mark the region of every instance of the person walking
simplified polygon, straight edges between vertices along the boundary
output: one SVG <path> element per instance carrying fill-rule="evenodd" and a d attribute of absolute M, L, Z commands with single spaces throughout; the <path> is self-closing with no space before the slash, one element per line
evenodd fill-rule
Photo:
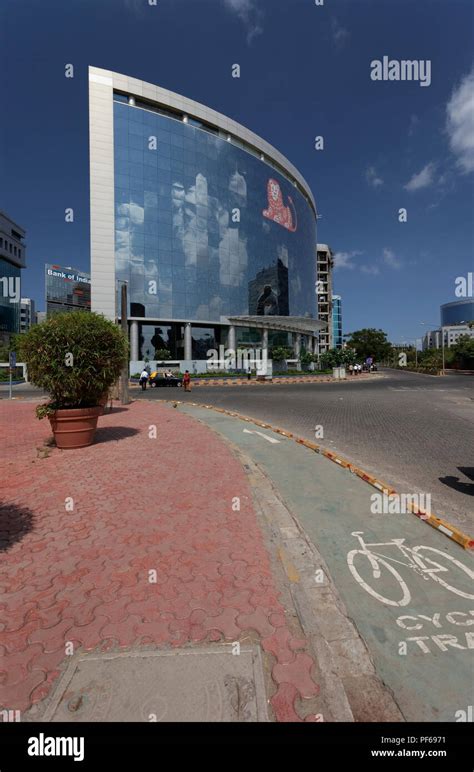
<path fill-rule="evenodd" d="M 184 375 L 183 378 L 183 386 L 185 391 L 191 391 L 191 378 L 188 370 L 186 370 Z"/>
<path fill-rule="evenodd" d="M 352 364 L 349 364 L 349 373 L 352 377 L 353 373 L 353 369 L 354 369 Z"/>
<path fill-rule="evenodd" d="M 139 382 L 143 391 L 145 391 L 148 382 L 149 374 L 148 376 L 148 371 L 144 368 L 141 373 L 140 377 Z"/>
<path fill-rule="evenodd" d="M 248 366 L 247 373 L 247 380 L 250 381 L 251 379 L 251 368 L 252 367 Z"/>

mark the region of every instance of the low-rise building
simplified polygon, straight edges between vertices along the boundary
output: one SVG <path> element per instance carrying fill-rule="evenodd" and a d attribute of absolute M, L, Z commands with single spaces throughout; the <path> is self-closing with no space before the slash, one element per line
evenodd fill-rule
<path fill-rule="evenodd" d="M 36 324 L 36 320 L 35 301 L 30 298 L 21 298 L 20 311 L 20 333 L 24 333 L 28 331 L 32 325 Z"/>

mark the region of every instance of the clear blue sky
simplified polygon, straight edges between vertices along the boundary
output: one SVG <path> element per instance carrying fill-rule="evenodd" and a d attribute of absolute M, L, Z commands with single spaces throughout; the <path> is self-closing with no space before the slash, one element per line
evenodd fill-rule
<path fill-rule="evenodd" d="M 44 262 L 53 262 L 89 269 L 88 112 L 87 68 L 89 64 L 124 73 L 160 85 L 204 103 L 241 122 L 274 145 L 296 165 L 311 185 L 321 216 L 317 240 L 330 244 L 338 256 L 334 290 L 343 296 L 344 332 L 367 326 L 383 327 L 394 342 L 422 336 L 420 321 L 439 322 L 439 304 L 455 300 L 455 278 L 474 270 L 473 245 L 473 5 L 472 0 L 328 0 L 318 7 L 313 0 L 157 0 L 156 7 L 143 0 L 2 0 L 0 12 L 0 59 L 2 106 L 0 133 L 0 207 L 27 230 L 28 267 L 23 276 L 22 295 L 34 297 L 40 309 L 44 308 Z M 431 60 L 431 84 L 424 88 L 417 82 L 373 82 L 370 77 L 370 62 L 386 55 L 392 59 Z M 64 208 L 74 207 L 75 224 L 64 223 Z M 314 137 L 324 136 L 325 151 L 314 150 Z M 75 79 L 63 77 L 67 62 L 75 66 Z M 241 80 L 230 77 L 233 63 L 241 64 Z M 397 211 L 406 206 L 409 221 L 400 224 Z"/>

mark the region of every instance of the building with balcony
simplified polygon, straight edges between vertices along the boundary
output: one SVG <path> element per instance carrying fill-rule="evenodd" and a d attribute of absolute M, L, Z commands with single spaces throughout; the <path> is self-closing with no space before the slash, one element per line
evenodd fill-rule
<path fill-rule="evenodd" d="M 334 265 L 334 256 L 332 251 L 328 245 L 324 244 L 317 244 L 317 256 L 316 263 L 317 277 L 316 290 L 318 314 L 319 321 L 323 323 L 324 327 L 319 334 L 319 353 L 324 353 L 334 347 L 333 336 L 332 297 L 332 277 Z"/>
<path fill-rule="evenodd" d="M 35 301 L 30 298 L 21 298 L 20 311 L 20 332 L 24 333 L 28 331 L 32 325 L 36 324 L 36 320 Z"/>

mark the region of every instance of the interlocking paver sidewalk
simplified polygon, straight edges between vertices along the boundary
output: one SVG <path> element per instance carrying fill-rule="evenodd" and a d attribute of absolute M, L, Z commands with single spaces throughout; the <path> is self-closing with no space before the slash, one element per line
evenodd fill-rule
<path fill-rule="evenodd" d="M 262 645 L 271 673 L 269 696 L 275 720 L 314 720 L 314 699 L 318 693 L 317 672 L 307 641 L 292 623 L 272 567 L 268 544 L 257 519 L 247 474 L 226 443 L 206 427 L 169 406 L 139 401 L 100 417 L 96 443 L 88 448 L 65 452 L 46 445 L 51 433 L 48 422 L 35 419 L 33 402 L 0 404 L 0 477 L 3 481 L 0 497 L 1 605 L 0 643 L 3 653 L 0 675 L 0 707 L 25 711 L 49 695 L 66 663 L 65 644 L 71 642 L 81 650 L 126 648 L 134 646 L 178 647 L 248 639 L 249 634 Z M 232 499 L 240 497 L 241 511 L 233 512 Z M 156 570 L 156 583 L 149 583 L 149 571 Z"/>

